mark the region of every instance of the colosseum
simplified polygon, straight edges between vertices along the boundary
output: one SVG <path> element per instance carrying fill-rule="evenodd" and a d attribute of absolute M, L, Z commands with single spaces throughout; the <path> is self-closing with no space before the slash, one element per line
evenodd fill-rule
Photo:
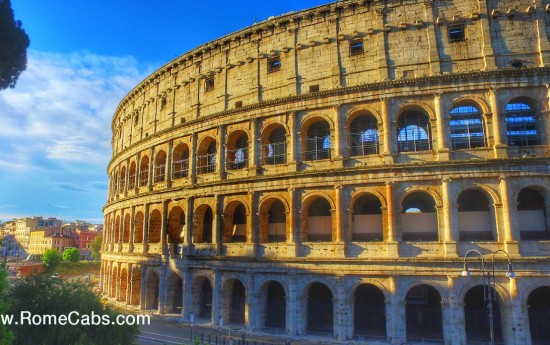
<path fill-rule="evenodd" d="M 133 89 L 118 105 L 112 121 L 112 158 L 107 170 L 110 179 L 102 249 L 101 288 L 106 297 L 129 308 L 189 318 L 193 315 L 213 325 L 331 341 L 390 344 L 418 343 L 461 344 L 547 344 L 550 337 L 550 171 L 550 0 L 346 0 L 271 18 L 203 45 L 162 66 Z"/>

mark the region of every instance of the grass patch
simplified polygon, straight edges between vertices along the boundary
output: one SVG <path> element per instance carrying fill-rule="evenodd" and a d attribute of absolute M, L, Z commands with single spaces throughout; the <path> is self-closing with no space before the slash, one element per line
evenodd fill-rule
<path fill-rule="evenodd" d="M 65 276 L 78 275 L 90 274 L 99 275 L 100 269 L 100 262 L 93 261 L 91 262 L 79 262 L 71 264 L 67 263 L 63 263 L 58 266 L 55 270 L 55 272 L 61 274 Z"/>

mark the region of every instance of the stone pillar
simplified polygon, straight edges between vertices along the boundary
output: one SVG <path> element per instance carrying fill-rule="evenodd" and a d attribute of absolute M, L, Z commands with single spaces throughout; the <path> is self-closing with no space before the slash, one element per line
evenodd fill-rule
<path fill-rule="evenodd" d="M 393 164 L 392 146 L 392 142 L 391 138 L 392 136 L 390 115 L 389 112 L 389 107 L 390 107 L 388 98 L 380 98 L 381 106 L 381 113 L 383 124 L 382 122 L 383 128 L 383 150 L 382 154 L 383 156 L 383 160 L 385 164 Z"/>
<path fill-rule="evenodd" d="M 457 239 L 456 232 L 457 232 L 453 223 L 452 213 L 454 206 L 451 199 L 450 190 L 450 184 L 451 180 L 447 178 L 443 178 L 442 181 L 443 214 L 443 238 L 445 245 L 445 257 L 457 257 L 457 251 L 456 243 Z"/>
<path fill-rule="evenodd" d="M 148 190 L 151 191 L 152 191 L 153 187 L 153 183 L 154 165 L 154 154 L 155 152 L 154 147 L 151 147 L 150 150 L 150 157 L 148 171 Z"/>
<path fill-rule="evenodd" d="M 336 313 L 336 320 L 334 330 L 335 335 L 339 341 L 345 341 L 351 338 L 351 334 L 348 333 L 349 324 L 353 318 L 350 311 L 349 303 L 347 303 L 346 295 L 345 278 L 344 276 L 339 276 L 337 279 L 337 293 L 336 304 L 334 309 Z"/>
<path fill-rule="evenodd" d="M 507 321 L 505 322 L 503 314 L 503 335 L 505 339 L 509 339 L 509 344 L 528 344 L 531 342 L 528 316 L 528 307 L 522 305 L 521 296 L 517 290 L 517 279 L 509 279 L 508 285 L 511 298 L 510 315 Z"/>
<path fill-rule="evenodd" d="M 213 291 L 212 304 L 212 316 L 215 325 L 220 326 L 220 317 L 222 317 L 222 278 L 223 280 L 222 273 L 218 268 L 213 268 L 214 274 Z M 229 320 L 222 320 L 223 325 L 227 324 Z"/>
<path fill-rule="evenodd" d="M 191 182 L 194 184 L 196 183 L 196 179 L 197 171 L 196 173 L 197 163 L 197 133 L 193 133 L 192 135 L 191 146 L 189 149 L 189 170 L 188 174 Z"/>
<path fill-rule="evenodd" d="M 342 132 L 343 130 L 341 123 L 340 116 L 340 112 L 341 108 L 339 104 L 333 107 L 334 115 L 334 127 L 331 140 L 334 139 L 334 145 L 331 145 L 332 152 L 331 156 L 337 167 L 343 167 L 343 162 L 344 156 L 348 156 L 341 151 L 347 146 L 342 142 L 346 139 L 346 135 Z"/>
<path fill-rule="evenodd" d="M 144 216 L 143 231 L 143 247 L 142 251 L 143 253 L 147 253 L 148 249 L 148 240 L 149 220 L 149 212 L 150 206 L 149 204 L 145 204 Z"/>
<path fill-rule="evenodd" d="M 167 154 L 165 172 L 165 177 L 167 188 L 170 188 L 172 185 L 172 164 L 173 156 L 172 158 L 173 148 L 173 140 L 168 141 L 168 147 Z"/>
<path fill-rule="evenodd" d="M 446 138 L 447 118 L 447 114 L 442 113 L 441 104 L 441 93 L 434 94 L 434 106 L 436 121 L 437 132 L 437 136 L 438 146 L 437 144 L 438 160 L 441 161 L 448 161 L 450 158 L 449 150 Z"/>
<path fill-rule="evenodd" d="M 132 263 L 128 263 L 127 274 L 126 290 L 125 303 L 126 305 L 130 305 L 131 303 L 132 280 L 132 269 L 133 265 Z"/>
<path fill-rule="evenodd" d="M 131 211 L 130 228 L 129 241 L 128 248 L 128 252 L 133 252 L 134 248 L 135 230 L 135 205 L 134 205 L 132 206 L 131 207 Z"/>
<path fill-rule="evenodd" d="M 297 112 L 292 112 L 288 114 L 288 118 L 287 122 L 290 133 L 286 133 L 286 142 L 288 146 L 287 153 L 288 171 L 292 171 L 294 172 L 298 170 L 298 165 L 301 160 L 300 149 L 300 135 L 296 133 L 300 130 L 295 128 L 297 120 L 296 122 Z"/>
<path fill-rule="evenodd" d="M 247 274 L 246 300 L 246 304 L 245 323 L 248 331 L 253 331 L 258 328 L 259 320 L 259 301 L 255 289 L 254 273 L 252 271 L 248 271 Z"/>
<path fill-rule="evenodd" d="M 124 195 L 127 196 L 128 187 L 129 183 L 130 163 L 130 158 L 127 158 L 126 161 L 125 182 L 124 189 Z M 131 127 L 133 127 L 132 125 Z"/>
<path fill-rule="evenodd" d="M 510 203 L 509 198 L 510 192 L 508 184 L 508 180 L 509 178 L 505 176 L 500 176 L 500 191 L 502 202 L 502 224 L 504 231 L 504 238 L 506 250 L 510 256 L 519 256 L 519 245 L 518 240 L 519 236 L 518 231 L 514 229 L 513 225 L 511 221 L 510 208 Z"/>
<path fill-rule="evenodd" d="M 335 204 L 334 217 L 333 236 L 333 241 L 337 243 L 342 243 L 345 236 L 344 236 L 343 232 L 344 230 L 343 226 L 342 203 L 341 205 L 342 199 L 342 185 L 334 185 Z"/>
<path fill-rule="evenodd" d="M 390 341 L 392 345 L 398 345 L 402 344 L 406 342 L 406 322 L 405 303 L 400 300 L 398 284 L 396 276 L 391 276 L 389 280 L 390 284 L 390 291 L 392 291 L 391 298 L 391 328 L 388 328 L 388 333 L 390 336 Z"/>
<path fill-rule="evenodd" d="M 220 206 L 221 198 L 218 194 L 215 197 L 215 203 L 213 211 L 212 209 L 213 214 L 212 235 L 212 243 L 216 248 L 216 252 L 218 256 L 222 254 L 222 248 L 224 240 L 223 235 L 224 228 L 223 230 L 224 223 L 220 213 L 224 211 L 220 211 Z"/>
<path fill-rule="evenodd" d="M 218 145 L 216 155 L 216 165 L 217 163 L 216 171 L 220 179 L 225 179 L 225 151 L 226 139 L 225 126 L 221 124 L 218 128 Z"/>
<path fill-rule="evenodd" d="M 167 259 L 169 254 L 168 246 L 168 242 L 170 241 L 167 240 L 168 234 L 167 228 L 168 226 L 168 206 L 169 200 L 165 200 L 163 203 L 161 218 L 161 255 L 162 253 L 164 259 Z"/>
<path fill-rule="evenodd" d="M 459 319 L 456 312 L 457 308 L 457 302 L 455 292 L 455 286 L 456 278 L 448 276 L 447 285 L 447 289 L 449 292 L 448 296 L 448 300 L 444 303 L 442 305 L 443 336 L 445 344 L 454 345 L 459 345 L 461 344 L 459 336 L 460 327 L 464 327 L 464 319 Z"/>
<path fill-rule="evenodd" d="M 145 269 L 141 269 L 141 278 L 140 297 L 140 310 L 144 310 L 146 307 L 146 299 L 147 279 L 147 270 Z"/>
<path fill-rule="evenodd" d="M 186 223 L 185 227 L 186 231 L 184 235 L 183 248 L 187 247 L 187 250 L 182 250 L 182 255 L 183 257 L 186 253 L 189 254 L 193 251 L 191 249 L 193 244 L 194 222 L 194 197 L 187 198 L 187 209 L 185 214 L 186 216 Z"/>
<path fill-rule="evenodd" d="M 494 53 L 490 27 L 490 20 L 489 16 L 481 15 L 477 21 L 479 26 L 476 30 L 481 33 L 483 39 L 483 43 L 482 45 L 484 61 L 485 66 L 484 66 L 483 70 L 494 70 L 497 68 Z M 489 13 L 488 7 L 486 1 L 478 1 L 479 11 L 480 14 L 485 14 Z"/>
<path fill-rule="evenodd" d="M 251 132 L 249 148 L 250 146 L 249 159 L 249 170 L 250 176 L 257 176 L 258 163 L 257 165 L 259 154 L 260 156 L 261 149 L 259 150 L 258 138 L 257 131 L 256 121 L 251 119 L 250 124 L 250 134 Z"/>
<path fill-rule="evenodd" d="M 386 192 L 387 208 L 386 212 L 387 220 L 386 219 L 387 227 L 387 231 L 385 235 L 386 248 L 388 257 L 398 257 L 398 239 L 395 222 L 395 217 L 394 213 L 395 211 L 393 193 L 393 182 L 386 182 Z"/>
<path fill-rule="evenodd" d="M 192 297 L 193 299 L 192 292 L 192 277 L 190 272 L 189 267 L 185 267 L 183 274 L 183 297 L 182 310 L 181 315 L 184 317 L 192 312 Z"/>
<path fill-rule="evenodd" d="M 492 111 L 492 115 L 487 114 L 487 117 L 491 116 L 493 126 L 494 148 L 494 152 L 495 158 L 503 158 L 507 157 L 507 145 L 503 143 L 502 134 L 501 134 L 503 127 L 501 124 L 506 122 L 501 118 L 498 106 L 498 100 L 497 89 L 490 89 L 488 93 L 489 100 Z"/>
<path fill-rule="evenodd" d="M 158 313 L 162 315 L 163 313 L 164 315 L 166 307 L 167 287 L 167 273 L 166 275 L 167 267 L 165 266 L 161 266 L 161 271 L 159 275 L 159 294 L 158 309 Z"/>
<path fill-rule="evenodd" d="M 289 210 L 287 210 L 287 223 L 286 236 L 287 256 L 294 257 L 299 255 L 298 250 L 300 241 L 300 229 L 301 221 L 297 211 L 299 206 L 299 202 L 297 199 L 297 193 L 294 188 L 290 188 L 288 192 L 289 198 Z"/>
<path fill-rule="evenodd" d="M 300 313 L 301 307 L 299 304 L 299 287 L 297 283 L 297 277 L 295 272 L 289 272 L 287 276 L 288 282 L 288 294 L 286 301 L 286 329 L 289 336 L 295 336 L 302 332 L 302 322 L 301 324 L 298 319 L 301 315 L 303 318 L 303 313 Z"/>

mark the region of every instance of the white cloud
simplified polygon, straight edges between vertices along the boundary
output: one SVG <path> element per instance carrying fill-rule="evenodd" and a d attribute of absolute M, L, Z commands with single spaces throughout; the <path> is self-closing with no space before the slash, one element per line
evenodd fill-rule
<path fill-rule="evenodd" d="M 101 56 L 85 53 L 59 54 L 30 51 L 27 70 L 21 75 L 16 88 L 0 91 L 0 170 L 38 168 L 43 169 L 49 160 L 56 161 L 99 163 L 99 169 L 103 170 L 111 155 L 111 119 L 117 105 L 127 92 L 136 85 L 150 72 L 140 68 L 137 61 L 131 57 L 117 57 Z"/>

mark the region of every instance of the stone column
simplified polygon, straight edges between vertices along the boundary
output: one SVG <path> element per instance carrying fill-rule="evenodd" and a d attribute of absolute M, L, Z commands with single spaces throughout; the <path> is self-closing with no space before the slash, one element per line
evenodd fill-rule
<path fill-rule="evenodd" d="M 150 150 L 150 157 L 148 171 L 148 190 L 151 191 L 152 191 L 153 187 L 153 183 L 154 165 L 154 154 L 155 152 L 154 147 L 151 147 Z"/>
<path fill-rule="evenodd" d="M 392 137 L 391 126 L 391 117 L 389 113 L 389 107 L 390 107 L 388 98 L 380 98 L 381 106 L 381 113 L 383 124 L 382 122 L 383 128 L 383 150 L 382 154 L 383 156 L 383 160 L 385 164 L 393 164 L 392 146 L 392 142 L 391 137 Z"/>
<path fill-rule="evenodd" d="M 225 126 L 221 124 L 218 128 L 218 146 L 216 156 L 216 165 L 217 163 L 216 171 L 220 179 L 225 179 L 225 149 L 226 139 Z"/>
<path fill-rule="evenodd" d="M 517 279 L 508 279 L 509 281 L 508 286 L 511 298 L 510 313 L 509 317 L 505 322 L 503 314 L 503 335 L 505 339 L 509 339 L 509 344 L 530 344 L 529 330 L 528 307 L 522 305 L 521 296 L 517 290 Z"/>
<path fill-rule="evenodd" d="M 332 153 L 331 156 L 337 167 L 343 167 L 343 162 L 344 156 L 348 156 L 341 151 L 347 146 L 341 142 L 346 139 L 345 133 L 342 133 L 343 129 L 341 124 L 340 115 L 341 105 L 337 105 L 333 107 L 334 115 L 334 127 L 331 140 L 334 139 L 334 142 L 331 148 Z"/>
<path fill-rule="evenodd" d="M 213 290 L 212 305 L 212 316 L 215 325 L 220 326 L 220 317 L 223 317 L 222 306 L 222 272 L 217 268 L 213 268 L 214 274 Z M 222 324 L 227 324 L 229 320 L 222 320 Z"/>
<path fill-rule="evenodd" d="M 165 177 L 167 188 L 170 188 L 172 185 L 172 160 L 173 144 L 173 140 L 170 140 L 168 143 L 167 157 L 166 162 L 165 173 Z"/>
<path fill-rule="evenodd" d="M 505 121 L 501 118 L 498 106 L 498 100 L 497 89 L 490 89 L 488 93 L 489 100 L 492 111 L 492 115 L 487 114 L 487 117 L 491 116 L 493 126 L 494 146 L 494 152 L 495 158 L 503 158 L 507 157 L 507 145 L 503 143 L 501 131 L 502 129 L 501 122 L 505 124 Z"/>
<path fill-rule="evenodd" d="M 441 104 L 441 93 L 434 94 L 434 106 L 436 121 L 437 132 L 437 136 L 438 146 L 437 144 L 438 160 L 441 161 L 448 161 L 450 158 L 450 154 L 446 138 L 447 118 L 447 114 L 442 113 Z"/>
<path fill-rule="evenodd" d="M 504 238 L 505 242 L 506 250 L 510 256 L 519 256 L 519 245 L 518 240 L 519 236 L 518 231 L 514 229 L 513 225 L 511 221 L 511 213 L 509 197 L 510 193 L 508 182 L 509 177 L 504 176 L 500 176 L 500 191 L 502 202 L 502 225 L 504 229 Z"/>
<path fill-rule="evenodd" d="M 185 226 L 186 232 L 184 235 L 183 248 L 187 247 L 187 250 L 182 250 L 182 258 L 187 254 L 192 253 L 193 242 L 194 224 L 194 197 L 187 198 L 187 209 L 185 214 L 186 216 L 186 224 Z"/>
<path fill-rule="evenodd" d="M 388 329 L 392 345 L 403 344 L 406 342 L 406 330 L 405 303 L 400 300 L 398 284 L 397 278 L 394 276 L 390 276 L 390 291 L 392 291 L 391 298 L 391 328 Z"/>
<path fill-rule="evenodd" d="M 286 142 L 288 146 L 287 153 L 288 171 L 292 171 L 294 172 L 298 170 L 298 165 L 301 160 L 300 152 L 301 148 L 300 143 L 300 137 L 297 133 L 296 122 L 297 112 L 290 112 L 288 115 L 288 120 L 287 122 L 290 133 L 286 133 Z"/>
<path fill-rule="evenodd" d="M 183 274 L 183 297 L 182 310 L 181 315 L 184 317 L 192 312 L 192 297 L 193 299 L 192 292 L 192 277 L 190 272 L 189 267 L 185 267 Z"/>
<path fill-rule="evenodd" d="M 169 241 L 167 240 L 168 234 L 167 228 L 168 226 L 168 206 L 169 200 L 164 200 L 163 203 L 161 219 L 161 254 L 163 255 L 164 259 L 167 259 L 169 254 L 168 247 L 168 243 Z"/>
<path fill-rule="evenodd" d="M 131 206 L 131 211 L 130 230 L 130 235 L 129 239 L 128 250 L 129 252 L 133 252 L 134 248 L 135 230 L 135 205 Z"/>
<path fill-rule="evenodd" d="M 247 330 L 251 331 L 255 330 L 258 326 L 259 312 L 259 305 L 258 297 L 255 290 L 254 273 L 248 270 L 247 275 L 246 302 L 247 312 L 245 314 L 245 322 Z"/>
<path fill-rule="evenodd" d="M 148 249 L 148 239 L 149 219 L 149 210 L 150 206 L 149 204 L 145 204 L 144 216 L 143 231 L 143 247 L 142 251 L 143 253 L 147 253 Z"/>
<path fill-rule="evenodd" d="M 191 183 L 195 184 L 196 183 L 196 179 L 197 171 L 196 173 L 197 163 L 197 133 L 193 133 L 192 135 L 191 146 L 189 149 L 189 160 L 188 162 L 189 166 L 189 170 L 188 175 L 190 179 Z"/>
<path fill-rule="evenodd" d="M 290 188 L 288 193 L 289 197 L 289 210 L 287 210 L 287 219 L 288 221 L 286 234 L 287 236 L 286 244 L 287 248 L 287 255 L 291 257 L 299 256 L 299 248 L 301 241 L 300 235 L 301 233 L 300 228 L 301 224 L 301 220 L 298 214 L 299 203 L 298 199 L 297 192 L 294 188 Z"/>
<path fill-rule="evenodd" d="M 220 206 L 221 198 L 218 194 L 215 197 L 215 203 L 213 211 L 212 209 L 213 214 L 212 235 L 212 245 L 216 246 L 216 251 L 217 255 L 222 255 L 222 248 L 224 240 L 223 237 L 223 230 L 224 223 L 221 215 Z"/>
<path fill-rule="evenodd" d="M 353 319 L 350 313 L 350 309 L 348 303 L 346 303 L 346 296 L 345 277 L 340 275 L 337 279 L 337 292 L 336 305 L 334 309 L 336 312 L 336 321 L 334 329 L 334 332 L 339 342 L 340 341 L 345 341 L 352 337 L 348 333 L 348 323 Z"/>
<path fill-rule="evenodd" d="M 483 45 L 482 45 L 484 61 L 485 65 L 483 69 L 486 70 L 495 70 L 497 66 L 496 65 L 495 56 L 493 48 L 493 43 L 491 35 L 490 24 L 490 17 L 483 15 L 481 15 L 477 21 L 479 28 L 476 29 L 477 31 L 482 33 L 483 41 Z M 488 7 L 486 1 L 478 1 L 477 3 L 479 7 L 479 14 L 485 14 L 489 13 Z"/>
<path fill-rule="evenodd" d="M 458 257 L 457 253 L 456 240 L 457 242 L 456 230 L 453 223 L 452 212 L 453 208 L 451 197 L 450 188 L 450 184 L 451 180 L 447 178 L 442 178 L 442 187 L 443 210 L 443 238 L 445 245 L 445 257 Z"/>
<path fill-rule="evenodd" d="M 161 266 L 161 271 L 159 275 L 159 294 L 158 309 L 158 313 L 162 315 L 163 313 L 164 315 L 166 307 L 167 287 L 167 273 L 166 275 L 167 267 L 165 266 Z"/>
<path fill-rule="evenodd" d="M 126 289 L 125 304 L 130 306 L 131 302 L 132 280 L 132 269 L 133 265 L 132 263 L 128 263 L 127 276 Z"/>
<path fill-rule="evenodd" d="M 301 306 L 299 304 L 299 288 L 297 282 L 297 277 L 295 272 L 289 272 L 287 276 L 288 282 L 288 291 L 289 295 L 287 296 L 286 303 L 287 308 L 286 311 L 286 319 L 287 327 L 286 325 L 287 333 L 291 336 L 295 336 L 302 332 L 302 323 L 297 319 L 304 313 L 300 313 Z"/>
<path fill-rule="evenodd" d="M 140 297 L 140 310 L 144 310 L 146 307 L 146 299 L 147 279 L 147 270 L 145 269 L 141 269 L 141 278 Z"/>
<path fill-rule="evenodd" d="M 250 124 L 250 134 L 251 132 L 249 148 L 250 146 L 249 159 L 249 170 L 250 176 L 257 176 L 258 163 L 257 165 L 259 154 L 262 150 L 258 150 L 258 139 L 256 121 L 251 119 Z"/>
<path fill-rule="evenodd" d="M 387 220 L 386 219 L 387 227 L 387 231 L 385 235 L 385 239 L 387 252 L 388 257 L 398 257 L 398 238 L 396 230 L 395 217 L 394 213 L 395 211 L 393 193 L 393 182 L 386 182 L 386 192 L 387 208 L 386 212 Z"/>
<path fill-rule="evenodd" d="M 443 338 L 445 344 L 459 345 L 461 344 L 459 336 L 460 327 L 464 327 L 464 320 L 457 318 L 456 312 L 457 308 L 457 300 L 455 294 L 455 284 L 456 278 L 448 276 L 447 285 L 447 289 L 449 292 L 448 296 L 448 300 L 444 303 L 442 303 Z"/>

